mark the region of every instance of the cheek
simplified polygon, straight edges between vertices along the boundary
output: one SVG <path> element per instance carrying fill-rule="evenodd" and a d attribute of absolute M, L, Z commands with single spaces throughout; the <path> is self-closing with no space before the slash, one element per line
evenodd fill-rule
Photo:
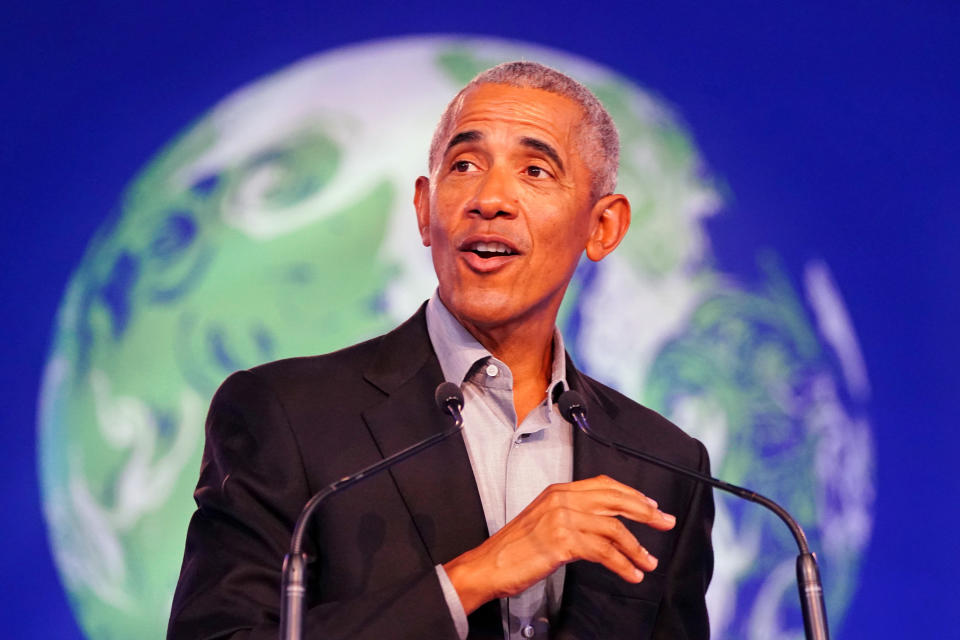
<path fill-rule="evenodd" d="M 431 222 L 430 231 L 431 246 L 435 249 L 440 248 L 446 249 L 451 243 L 451 239 L 453 231 L 451 227 L 451 222 L 448 218 L 440 216 L 434 216 Z"/>
<path fill-rule="evenodd" d="M 576 266 L 586 246 L 586 234 L 581 227 L 568 217 L 560 217 L 544 225 L 539 234 L 541 248 L 540 257 L 546 269 L 553 272 L 567 272 Z"/>
<path fill-rule="evenodd" d="M 431 212 L 429 220 L 429 232 L 432 244 L 435 248 L 438 244 L 443 244 L 444 240 L 450 235 L 451 229 L 451 217 L 443 212 L 448 211 L 449 203 L 438 194 L 431 203 Z"/>

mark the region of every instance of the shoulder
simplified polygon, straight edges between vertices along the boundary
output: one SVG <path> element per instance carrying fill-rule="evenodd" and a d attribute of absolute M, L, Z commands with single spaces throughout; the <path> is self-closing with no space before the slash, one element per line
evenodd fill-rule
<path fill-rule="evenodd" d="M 211 401 L 208 424 L 214 416 L 219 419 L 215 422 L 232 421 L 231 416 L 247 416 L 253 425 L 288 423 L 306 407 L 332 405 L 335 398 L 351 398 L 363 385 L 363 370 L 376 352 L 382 336 L 329 354 L 281 359 L 231 373 L 219 386 Z"/>
<path fill-rule="evenodd" d="M 364 372 L 375 359 L 384 336 L 379 336 L 369 340 L 326 354 L 288 358 L 265 363 L 234 375 L 242 375 L 251 376 L 274 389 L 290 391 L 302 388 L 318 391 L 328 386 L 358 380 L 362 377 Z"/>
<path fill-rule="evenodd" d="M 221 393 L 225 388 L 257 386 L 269 392 L 287 406 L 306 405 L 341 405 L 355 409 L 380 397 L 400 379 L 413 375 L 419 366 L 433 354 L 426 328 L 423 307 L 413 316 L 390 332 L 327 354 L 281 359 L 231 374 L 221 387 Z"/>

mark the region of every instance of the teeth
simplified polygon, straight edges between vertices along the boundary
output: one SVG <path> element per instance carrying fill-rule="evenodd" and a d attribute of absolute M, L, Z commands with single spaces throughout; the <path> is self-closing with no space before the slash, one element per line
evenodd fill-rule
<path fill-rule="evenodd" d="M 511 254 L 511 250 L 505 244 L 497 242 L 477 242 L 472 244 L 471 250 L 481 252 Z"/>

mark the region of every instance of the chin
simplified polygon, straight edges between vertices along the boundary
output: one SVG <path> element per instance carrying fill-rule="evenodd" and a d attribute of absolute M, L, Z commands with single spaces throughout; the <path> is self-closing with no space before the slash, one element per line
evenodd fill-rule
<path fill-rule="evenodd" d="M 445 291 L 441 291 L 442 300 L 450 311 L 463 323 L 480 328 L 493 328 L 527 320 L 539 324 L 538 318 L 553 324 L 560 303 L 550 304 L 551 295 L 531 303 L 529 297 L 509 288 L 460 288 L 448 297 Z"/>
<path fill-rule="evenodd" d="M 515 297 L 506 292 L 486 289 L 459 289 L 448 295 L 441 293 L 444 302 L 450 311 L 463 322 L 467 322 L 477 326 L 495 326 L 505 324 L 523 313 L 516 303 Z"/>

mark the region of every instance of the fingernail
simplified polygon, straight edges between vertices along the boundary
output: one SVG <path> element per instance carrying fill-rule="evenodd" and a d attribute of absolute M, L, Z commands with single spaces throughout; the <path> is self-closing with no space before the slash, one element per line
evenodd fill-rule
<path fill-rule="evenodd" d="M 658 504 L 654 499 L 645 496 L 646 499 L 648 503 L 651 507 L 655 508 L 659 505 Z"/>
<path fill-rule="evenodd" d="M 647 552 L 647 554 L 652 565 L 651 570 L 650 568 L 651 571 L 655 569 L 658 565 L 659 562 L 657 558 Z"/>
<path fill-rule="evenodd" d="M 663 520 L 668 523 L 671 527 L 675 525 L 676 521 L 676 520 L 675 516 L 668 514 L 663 513 L 662 516 Z"/>
<path fill-rule="evenodd" d="M 643 581 L 642 580 L 644 576 L 643 572 L 638 569 L 634 569 L 634 577 L 637 582 Z"/>

